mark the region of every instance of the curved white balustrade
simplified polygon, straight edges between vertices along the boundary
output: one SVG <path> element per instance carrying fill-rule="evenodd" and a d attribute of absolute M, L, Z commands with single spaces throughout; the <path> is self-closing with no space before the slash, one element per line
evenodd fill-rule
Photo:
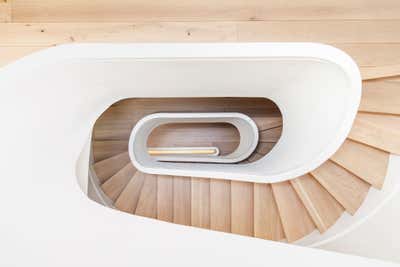
<path fill-rule="evenodd" d="M 135 167 L 145 173 L 162 174 L 170 174 L 169 172 L 175 163 L 161 162 L 163 161 L 186 162 L 183 166 L 189 177 L 194 163 L 191 162 L 236 163 L 242 161 L 251 155 L 257 146 L 258 140 L 258 128 L 251 118 L 241 113 L 229 112 L 214 112 L 212 113 L 157 113 L 146 116 L 137 122 L 131 133 L 129 141 L 129 155 Z M 240 139 L 238 147 L 228 155 L 218 156 L 190 156 L 186 155 L 182 156 L 164 156 L 160 159 L 156 160 L 147 153 L 147 141 L 148 137 L 155 128 L 167 123 L 229 123 L 236 127 L 240 135 Z"/>
<path fill-rule="evenodd" d="M 276 102 L 282 111 L 285 126 L 281 140 L 270 154 L 252 170 L 252 180 L 282 180 L 315 167 L 334 152 L 346 136 L 357 108 L 360 87 L 359 74 L 353 62 L 343 53 L 331 47 L 314 44 L 276 44 L 192 44 L 80 45 L 55 47 L 33 55 L 14 63 L 0 71 L 0 114 L 4 130 L 0 132 L 1 152 L 1 177 L 0 198 L 2 218 L 0 222 L 0 247 L 3 252 L 0 265 L 9 266 L 39 265 L 44 266 L 102 266 L 106 265 L 129 266 L 139 263 L 150 265 L 187 266 L 188 261 L 197 266 L 216 265 L 242 266 L 251 264 L 263 265 L 268 261 L 290 266 L 309 258 L 314 265 L 335 266 L 345 264 L 356 266 L 375 266 L 377 262 L 355 257 L 228 234 L 171 224 L 122 213 L 99 205 L 87 199 L 76 182 L 77 162 L 95 121 L 109 105 L 121 99 L 130 97 L 229 96 L 266 96 Z M 256 175 L 266 163 L 278 172 Z M 87 174 L 87 164 L 79 164 L 81 176 Z M 288 170 L 277 159 L 292 163 Z M 88 150 L 80 158 L 87 163 Z M 180 83 L 185 79 L 192 79 L 192 83 Z M 289 145 L 299 143 L 288 152 Z M 309 114 L 297 118 L 297 114 Z"/>
<path fill-rule="evenodd" d="M 279 182 L 299 176 L 314 169 L 330 157 L 338 148 L 347 136 L 358 108 L 361 89 L 361 81 L 358 68 L 350 58 L 337 50 L 327 46 L 317 46 L 309 44 L 298 45 L 292 44 L 289 49 L 286 45 L 277 44 L 270 46 L 260 54 L 255 50 L 246 54 L 234 55 L 226 51 L 210 49 L 197 50 L 189 46 L 176 46 L 165 53 L 153 46 L 136 48 L 132 57 L 103 61 L 79 60 L 79 69 L 73 61 L 65 65 L 70 75 L 79 71 L 79 78 L 84 71 L 88 77 L 81 79 L 88 86 L 112 88 L 113 94 L 106 90 L 108 97 L 122 91 L 125 97 L 266 97 L 275 102 L 280 109 L 283 117 L 284 125 L 281 138 L 269 154 L 256 162 L 242 165 L 202 164 L 192 164 L 189 172 L 186 163 L 171 163 L 164 170 L 164 174 L 186 176 L 241 180 L 256 182 Z M 149 169 L 141 170 L 156 173 Z M 94 73 L 102 73 L 100 76 Z M 101 88 L 96 89 L 101 92 Z"/>
<path fill-rule="evenodd" d="M 80 117 L 101 113 L 110 105 L 123 98 L 137 97 L 266 97 L 275 102 L 280 109 L 283 117 L 284 126 L 280 140 L 268 155 L 253 163 L 240 165 L 204 164 L 195 164 L 189 174 L 182 163 L 177 163 L 170 168 L 173 175 L 230 179 L 258 182 L 279 182 L 299 176 L 317 167 L 333 154 L 345 139 L 350 129 L 359 104 L 361 88 L 360 74 L 356 65 L 347 55 L 338 50 L 328 46 L 312 44 L 284 44 L 274 43 L 265 45 L 244 45 L 232 44 L 225 46 L 215 46 L 211 44 L 173 45 L 166 46 L 157 44 L 149 45 L 122 46 L 108 54 L 102 54 L 107 46 L 81 46 L 78 52 L 66 49 L 61 57 L 54 50 L 47 50 L 49 65 L 36 66 L 35 77 L 41 77 L 39 86 L 52 89 L 49 93 L 62 97 L 64 91 L 72 91 L 86 94 L 84 100 L 76 100 L 73 105 L 82 106 L 82 110 L 76 109 Z M 49 59 L 57 54 L 56 60 L 63 63 L 56 64 Z"/>

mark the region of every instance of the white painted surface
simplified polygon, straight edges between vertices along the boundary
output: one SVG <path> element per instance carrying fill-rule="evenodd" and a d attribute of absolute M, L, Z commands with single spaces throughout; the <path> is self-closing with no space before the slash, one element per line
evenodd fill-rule
<path fill-rule="evenodd" d="M 76 163 L 76 175 L 78 183 L 82 191 L 86 194 L 88 193 L 88 182 L 89 182 L 88 178 L 89 170 L 89 166 L 88 162 L 90 162 L 91 142 L 91 138 L 87 138 L 86 144 L 85 145 L 82 150 Z"/>
<path fill-rule="evenodd" d="M 387 263 L 318 250 L 181 226 L 135 216 L 108 209 L 89 200 L 81 191 L 76 180 L 76 162 L 96 118 L 111 103 L 130 95 L 133 84 L 121 84 L 119 88 L 114 87 L 124 74 L 113 70 L 116 62 L 124 62 L 127 56 L 144 51 L 148 53 L 169 50 L 178 55 L 200 50 L 207 55 L 255 57 L 270 53 L 271 45 L 265 44 L 220 44 L 207 45 L 181 45 L 167 50 L 168 45 L 82 45 L 57 47 L 31 56 L 17 62 L 0 71 L 0 117 L 5 130 L 0 131 L 1 155 L 1 168 L 0 207 L 1 212 L 0 229 L 0 266 L 161 266 L 261 266 L 270 265 L 291 266 L 300 264 L 310 266 L 391 266 Z M 332 51 L 326 46 L 274 44 L 280 52 L 290 54 L 295 47 L 311 55 Z M 338 57 L 338 61 L 347 61 L 346 57 Z M 109 73 L 108 80 L 103 79 Z M 338 56 L 334 53 L 328 57 Z"/>
<path fill-rule="evenodd" d="M 318 248 L 366 257 L 385 260 L 400 263 L 400 232 L 399 228 L 400 224 L 400 195 L 398 192 L 374 214 L 367 221 L 338 239 L 332 242 L 318 246 Z"/>

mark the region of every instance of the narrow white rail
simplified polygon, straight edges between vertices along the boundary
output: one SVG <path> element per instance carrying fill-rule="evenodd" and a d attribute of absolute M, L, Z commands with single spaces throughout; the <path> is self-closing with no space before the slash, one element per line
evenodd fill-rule
<path fill-rule="evenodd" d="M 169 161 L 169 158 L 164 156 L 171 156 L 169 155 L 180 156 L 185 156 L 189 155 L 193 156 L 200 156 L 198 155 L 209 157 L 213 157 L 218 156 L 220 152 L 218 147 L 150 147 L 147 149 L 147 153 L 151 156 L 157 158 L 157 160 L 162 161 Z"/>

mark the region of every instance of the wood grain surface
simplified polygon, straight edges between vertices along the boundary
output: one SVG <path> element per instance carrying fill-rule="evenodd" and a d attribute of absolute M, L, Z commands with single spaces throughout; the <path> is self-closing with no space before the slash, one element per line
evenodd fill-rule
<path fill-rule="evenodd" d="M 264 1 L 260 0 L 244 1 L 240 0 L 226 1 L 207 0 L 201 2 L 194 0 L 185 1 L 177 0 L 156 3 L 140 0 L 118 0 L 114 1 L 98 0 L 89 1 L 69 0 L 52 1 L 48 0 L 2 0 L 0 4 L 0 55 L 0 67 L 34 51 L 54 45 L 77 42 L 245 42 L 298 41 L 326 43 L 338 47 L 351 55 L 358 64 L 365 79 L 393 76 L 399 75 L 400 57 L 400 7 L 397 0 L 371 1 L 348 0 L 344 3 L 332 0 L 293 1 L 285 0 Z"/>

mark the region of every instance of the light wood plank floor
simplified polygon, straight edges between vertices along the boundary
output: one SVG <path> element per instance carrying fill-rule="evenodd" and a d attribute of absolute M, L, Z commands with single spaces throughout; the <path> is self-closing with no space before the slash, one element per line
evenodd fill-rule
<path fill-rule="evenodd" d="M 374 78 L 382 76 L 393 76 L 400 72 L 400 8 L 398 0 L 364 0 L 361 5 L 359 0 L 350 0 L 343 2 L 334 0 L 316 1 L 304 1 L 220 0 L 174 0 L 163 2 L 155 2 L 140 0 L 117 0 L 113 1 L 99 0 L 86 1 L 70 0 L 51 1 L 47 0 L 0 0 L 0 67 L 34 51 L 58 44 L 77 42 L 194 42 L 295 41 L 320 42 L 333 45 L 349 53 L 356 61 L 360 67 L 364 78 Z"/>

